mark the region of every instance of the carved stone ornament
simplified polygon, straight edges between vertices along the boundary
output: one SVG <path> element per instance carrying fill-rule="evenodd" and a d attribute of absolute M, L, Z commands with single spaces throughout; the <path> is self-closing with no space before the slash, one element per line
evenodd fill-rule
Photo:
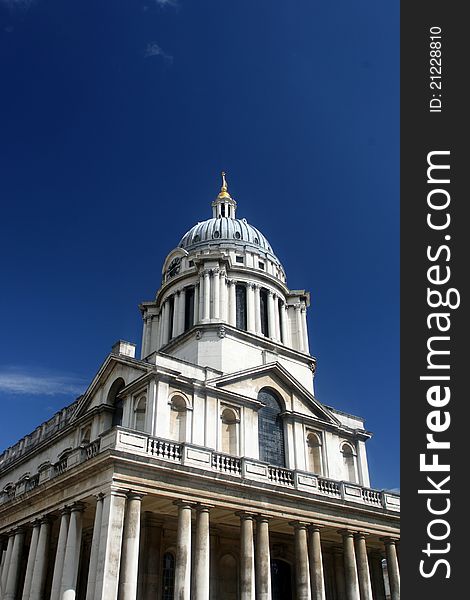
<path fill-rule="evenodd" d="M 218 330 L 218 334 L 219 338 L 224 338 L 226 335 L 226 330 L 224 326 L 220 326 Z"/>
<path fill-rule="evenodd" d="M 198 329 L 196 332 L 196 339 L 198 340 L 202 338 L 202 330 Z"/>

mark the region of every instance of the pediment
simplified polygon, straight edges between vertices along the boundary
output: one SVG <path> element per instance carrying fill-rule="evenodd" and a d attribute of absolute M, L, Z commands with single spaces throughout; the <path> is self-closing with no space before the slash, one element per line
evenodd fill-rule
<path fill-rule="evenodd" d="M 286 413 L 300 414 L 306 417 L 312 417 L 336 426 L 340 425 L 338 419 L 322 404 L 278 362 L 269 364 L 214 378 L 206 382 L 207 386 L 226 390 L 256 401 L 259 391 L 263 388 L 271 388 L 276 392 L 284 404 Z"/>

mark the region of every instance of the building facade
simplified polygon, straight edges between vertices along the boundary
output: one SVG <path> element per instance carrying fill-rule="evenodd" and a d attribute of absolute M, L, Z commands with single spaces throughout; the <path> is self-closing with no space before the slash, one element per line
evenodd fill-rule
<path fill-rule="evenodd" d="M 161 287 L 152 301 L 142 303 L 143 330 L 141 358 L 135 356 L 135 344 L 121 341 L 114 345 L 84 395 L 0 455 L 0 596 L 1 600 L 369 600 L 399 599 L 399 495 L 370 488 L 365 441 L 370 437 L 362 419 L 321 404 L 314 395 L 315 358 L 310 355 L 306 315 L 310 295 L 304 290 L 289 290 L 282 265 L 262 232 L 236 216 L 237 204 L 229 194 L 224 174 L 221 191 L 212 203 L 213 217 L 192 227 L 163 263 Z"/>

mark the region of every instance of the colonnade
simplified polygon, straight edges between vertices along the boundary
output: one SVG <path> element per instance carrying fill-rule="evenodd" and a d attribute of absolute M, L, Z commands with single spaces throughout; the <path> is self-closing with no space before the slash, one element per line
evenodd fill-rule
<path fill-rule="evenodd" d="M 158 314 L 149 313 L 144 317 L 145 325 L 143 339 L 143 356 L 165 345 L 172 339 L 183 333 L 188 325 L 186 304 L 191 295 L 192 309 L 190 324 L 219 322 L 237 327 L 237 285 L 246 288 L 246 331 L 258 335 L 263 335 L 277 342 L 304 352 L 309 352 L 305 302 L 298 302 L 289 306 L 279 294 L 256 283 L 228 278 L 224 269 L 216 268 L 199 270 L 198 284 L 177 290 L 163 301 Z M 261 305 L 261 293 L 263 289 L 266 294 L 267 304 L 267 331 L 263 331 L 263 319 Z"/>
<path fill-rule="evenodd" d="M 76 598 L 81 546 L 84 503 L 76 502 L 61 509 L 55 561 L 48 563 L 50 535 L 52 518 L 47 515 L 33 522 L 25 577 L 21 595 L 19 572 L 25 537 L 25 527 L 19 527 L 10 532 L 6 551 L 2 553 L 1 574 L 1 600 L 43 600 L 47 569 L 53 569 L 49 600 L 72 600 Z M 114 490 L 97 496 L 90 553 L 86 591 L 80 594 L 88 600 L 136 600 L 138 577 L 142 494 L 120 490 Z M 181 500 L 174 502 L 178 510 L 176 544 L 174 597 L 180 600 L 210 600 L 210 506 L 196 502 Z M 365 533 L 344 529 L 339 531 L 343 544 L 334 549 L 334 567 L 336 596 L 337 600 L 385 600 L 381 551 L 368 552 Z M 240 530 L 239 563 L 240 567 L 239 600 L 270 600 L 272 596 L 270 549 L 270 519 L 262 514 L 242 511 L 237 513 Z M 295 553 L 295 600 L 326 600 L 321 534 L 322 528 L 316 524 L 300 521 L 291 521 Z M 390 588 L 391 600 L 400 600 L 400 578 L 395 539 L 383 538 Z M 193 515 L 195 518 L 194 541 L 192 537 Z"/>

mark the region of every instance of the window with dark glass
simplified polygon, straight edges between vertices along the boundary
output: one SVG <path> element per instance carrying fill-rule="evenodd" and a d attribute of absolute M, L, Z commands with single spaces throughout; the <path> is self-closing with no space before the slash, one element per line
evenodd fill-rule
<path fill-rule="evenodd" d="M 114 409 L 112 417 L 112 427 L 121 425 L 123 417 L 123 399 L 117 397 L 121 390 L 125 387 L 125 383 L 122 378 L 118 378 L 112 385 L 108 393 L 107 403 L 111 405 Z"/>
<path fill-rule="evenodd" d="M 283 422 L 281 417 L 282 407 L 274 392 L 265 388 L 258 393 L 258 399 L 263 405 L 258 414 L 258 427 L 259 449 L 260 460 L 276 466 L 285 467 L 285 458 L 284 431 Z"/>
<path fill-rule="evenodd" d="M 236 285 L 236 327 L 240 329 L 247 330 L 247 318 L 246 316 L 247 312 L 246 285 Z"/>
<path fill-rule="evenodd" d="M 282 324 L 283 320 L 283 312 L 284 304 L 281 302 L 279 302 L 278 305 L 279 319 L 279 323 Z M 280 333 L 281 343 L 284 343 L 283 335 L 282 326 L 280 326 Z"/>
<path fill-rule="evenodd" d="M 184 329 L 185 331 L 189 329 L 193 326 L 194 312 L 194 287 L 186 289 L 185 302 L 185 314 Z"/>
<path fill-rule="evenodd" d="M 236 256 L 236 262 L 239 263 L 243 264 L 244 263 L 244 259 L 243 256 Z"/>
<path fill-rule="evenodd" d="M 162 593 L 162 600 L 174 600 L 175 571 L 175 559 L 172 553 L 166 552 L 163 557 L 163 573 L 162 582 L 163 586 Z"/>
<path fill-rule="evenodd" d="M 261 327 L 261 331 L 263 335 L 268 336 L 268 292 L 264 289 L 260 289 L 260 305 Z"/>

